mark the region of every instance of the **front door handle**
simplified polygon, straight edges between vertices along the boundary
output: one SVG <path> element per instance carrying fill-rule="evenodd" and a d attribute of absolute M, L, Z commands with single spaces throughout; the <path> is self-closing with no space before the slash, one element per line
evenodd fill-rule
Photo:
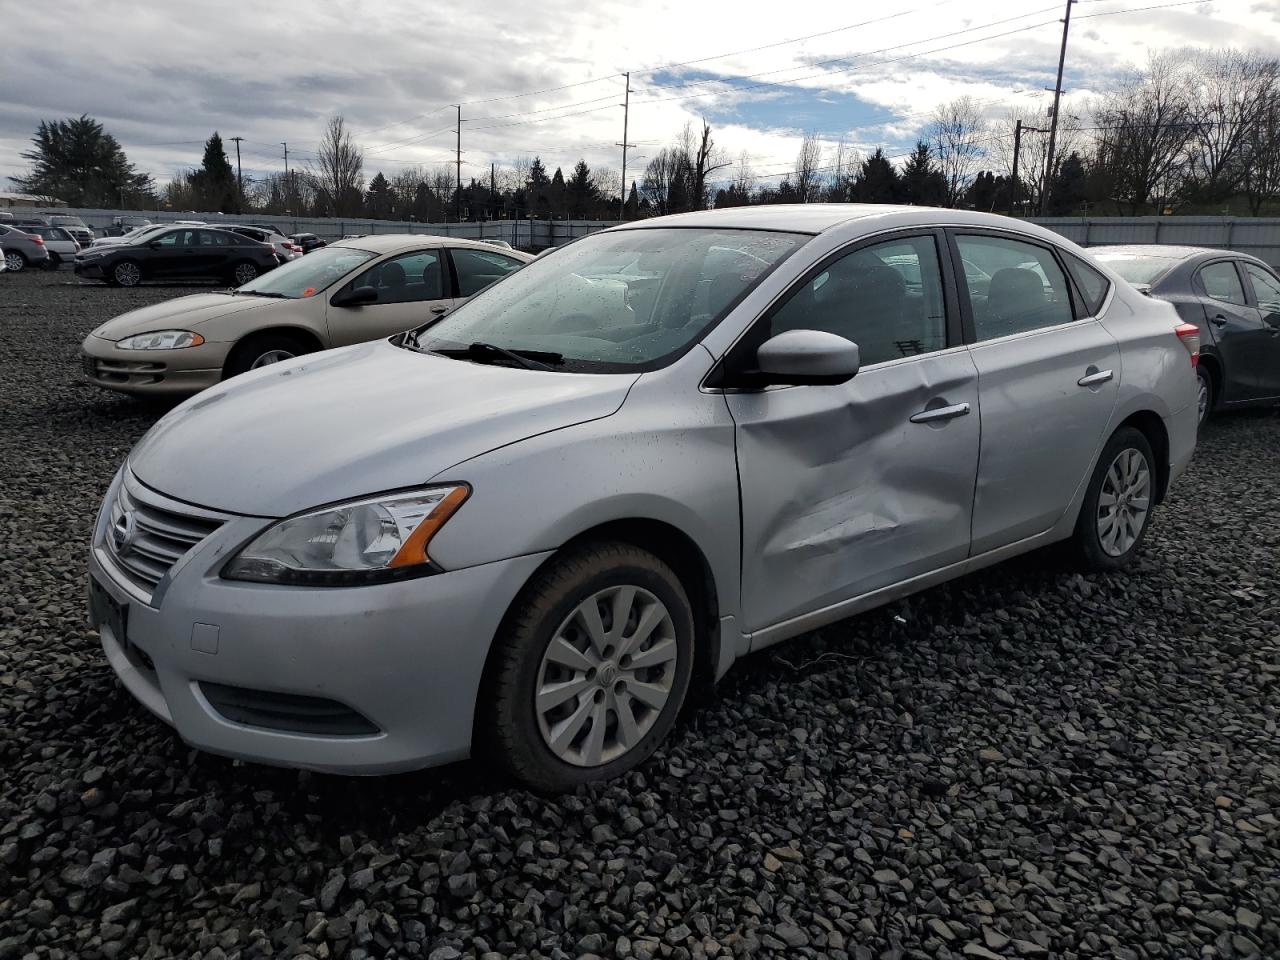
<path fill-rule="evenodd" d="M 1109 370 L 1096 371 L 1088 373 L 1077 381 L 1078 385 L 1087 387 L 1101 384 L 1110 381 L 1113 377 L 1113 370 Z"/>
<path fill-rule="evenodd" d="M 966 402 L 928 409 L 919 412 L 909 418 L 912 423 L 928 423 L 947 420 L 966 415 L 970 413 L 970 404 Z"/>
<path fill-rule="evenodd" d="M 449 308 L 444 305 L 438 305 L 430 308 L 430 312 L 438 316 L 444 314 Z"/>

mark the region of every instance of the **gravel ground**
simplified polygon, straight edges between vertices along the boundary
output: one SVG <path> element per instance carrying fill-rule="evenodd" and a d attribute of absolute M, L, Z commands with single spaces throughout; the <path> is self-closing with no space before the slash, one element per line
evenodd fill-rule
<path fill-rule="evenodd" d="M 1142 559 L 1125 576 L 1081 576 L 1040 555 L 1002 566 L 806 637 L 738 665 L 711 702 L 701 703 L 652 762 L 623 781 L 551 800 L 509 788 L 476 763 L 378 780 L 344 779 L 245 765 L 191 751 L 119 688 L 84 620 L 84 556 L 93 513 L 116 465 L 161 409 L 99 393 L 78 380 L 77 343 L 96 323 L 125 308 L 181 294 L 175 287 L 120 291 L 80 285 L 65 273 L 0 277 L 0 959 L 24 957 L 508 956 L 952 958 L 1280 956 L 1280 614 L 1277 493 L 1280 419 L 1270 413 L 1225 417 L 1209 426 L 1194 464 L 1156 520 Z"/>

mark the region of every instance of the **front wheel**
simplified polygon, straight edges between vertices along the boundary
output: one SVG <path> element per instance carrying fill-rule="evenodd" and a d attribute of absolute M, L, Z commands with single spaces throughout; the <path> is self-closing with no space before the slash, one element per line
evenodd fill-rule
<path fill-rule="evenodd" d="M 551 562 L 520 595 L 498 639 L 479 709 L 478 724 L 491 752 L 508 773 L 526 786 L 549 792 L 568 791 L 583 783 L 617 777 L 649 758 L 673 727 L 689 688 L 693 662 L 694 622 L 688 595 L 670 567 L 646 551 L 625 543 L 606 542 L 584 545 Z"/>
<path fill-rule="evenodd" d="M 241 286 L 251 281 L 257 277 L 259 272 L 257 267 L 254 263 L 247 261 L 242 261 L 234 266 L 232 273 L 232 280 L 236 286 Z"/>
<path fill-rule="evenodd" d="M 247 338 L 236 346 L 229 357 L 224 372 L 224 378 L 236 375 L 300 356 L 311 351 L 310 347 L 299 339 L 284 333 L 267 333 Z"/>
<path fill-rule="evenodd" d="M 133 287 L 138 285 L 142 279 L 141 267 L 136 262 L 129 260 L 123 260 L 113 267 L 111 273 L 111 279 L 117 285 L 124 287 Z"/>
<path fill-rule="evenodd" d="M 1089 484 L 1077 523 L 1074 539 L 1077 550 L 1086 564 L 1094 569 L 1115 570 L 1128 564 L 1146 536 L 1153 507 L 1157 480 L 1154 457 L 1148 439 L 1136 428 L 1124 427 L 1115 433 L 1104 449 Z"/>

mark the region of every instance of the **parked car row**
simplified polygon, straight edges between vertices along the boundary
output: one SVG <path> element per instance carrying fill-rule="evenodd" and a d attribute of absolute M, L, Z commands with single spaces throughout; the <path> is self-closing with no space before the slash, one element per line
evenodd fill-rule
<path fill-rule="evenodd" d="M 241 758 L 343 773 L 381 773 L 442 763 L 483 751 L 524 784 L 553 791 L 621 774 L 645 760 L 667 736 L 696 682 L 718 680 L 741 655 L 1039 546 L 1066 540 L 1088 566 L 1114 571 L 1138 553 L 1155 511 L 1196 446 L 1199 328 L 1076 245 L 1042 228 L 992 215 L 922 208 L 810 204 L 727 209 L 648 220 L 595 233 L 537 259 L 446 237 L 369 237 L 340 241 L 237 288 L 152 306 L 106 323 L 85 341 L 86 370 L 96 383 L 136 393 L 208 389 L 162 418 L 128 456 L 106 494 L 90 547 L 91 619 L 125 688 L 196 747 Z"/>
<path fill-rule="evenodd" d="M 179 280 L 208 279 L 239 286 L 278 266 L 280 260 L 273 245 L 235 231 L 204 226 L 165 226 L 159 229 L 143 228 L 106 245 L 93 245 L 75 257 L 75 273 L 81 278 L 99 280 L 114 286 L 134 286 L 146 280 Z"/>

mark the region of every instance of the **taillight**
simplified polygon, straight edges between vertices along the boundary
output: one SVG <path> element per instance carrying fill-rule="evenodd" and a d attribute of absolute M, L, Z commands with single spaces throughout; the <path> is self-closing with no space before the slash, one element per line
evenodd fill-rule
<path fill-rule="evenodd" d="M 1193 368 L 1197 367 L 1200 350 L 1200 331 L 1197 325 L 1189 323 L 1181 323 L 1175 329 L 1175 333 L 1190 355 L 1191 364 Z"/>
<path fill-rule="evenodd" d="M 44 246 L 44 241 L 42 237 L 38 235 L 30 235 L 35 244 L 39 246 Z"/>

